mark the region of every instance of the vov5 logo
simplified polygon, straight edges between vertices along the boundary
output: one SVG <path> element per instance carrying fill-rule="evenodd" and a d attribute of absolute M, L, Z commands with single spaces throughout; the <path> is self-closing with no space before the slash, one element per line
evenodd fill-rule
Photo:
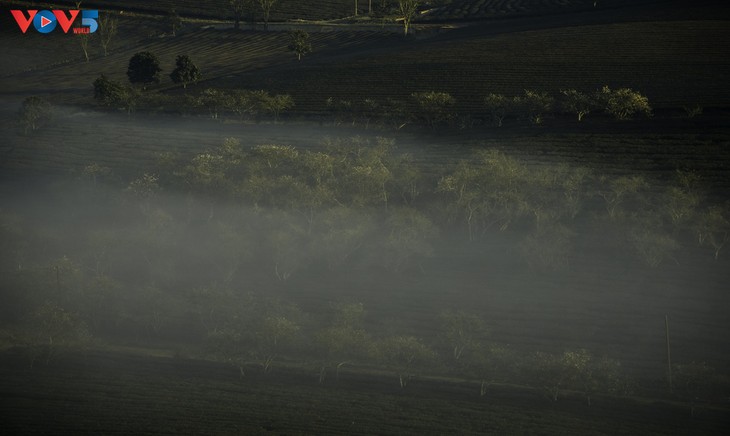
<path fill-rule="evenodd" d="M 67 33 L 76 19 L 81 13 L 81 27 L 73 27 L 73 33 L 78 34 L 88 34 L 96 32 L 98 28 L 98 22 L 99 14 L 98 10 L 68 10 L 68 17 L 65 11 L 61 10 L 27 10 L 28 17 L 20 10 L 12 10 L 10 11 L 19 27 L 22 32 L 25 34 L 32 22 L 38 32 L 46 34 L 50 33 L 60 26 L 64 33 Z"/>

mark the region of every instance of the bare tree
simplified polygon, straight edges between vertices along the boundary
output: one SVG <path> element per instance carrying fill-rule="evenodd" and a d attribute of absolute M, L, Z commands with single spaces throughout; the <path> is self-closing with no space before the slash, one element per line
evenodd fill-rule
<path fill-rule="evenodd" d="M 240 22 L 242 21 L 245 11 L 250 8 L 252 4 L 252 0 L 229 0 L 229 4 L 234 18 L 234 28 L 239 30 L 240 26 Z"/>
<path fill-rule="evenodd" d="M 271 11 L 273 7 L 277 0 L 257 0 L 262 10 L 264 17 L 264 30 L 268 30 L 268 25 Z"/>
<path fill-rule="evenodd" d="M 420 0 L 398 0 L 398 11 L 402 17 L 404 28 L 404 34 L 408 35 L 409 30 L 412 21 L 416 14 L 421 2 Z"/>
<path fill-rule="evenodd" d="M 20 112 L 20 122 L 24 129 L 24 132 L 27 133 L 29 129 L 35 131 L 52 119 L 52 105 L 44 98 L 36 96 L 32 96 L 25 99 L 22 104 Z"/>
<path fill-rule="evenodd" d="M 91 37 L 92 34 L 85 33 L 81 33 L 76 35 L 78 37 L 80 45 L 84 53 L 85 58 L 87 63 L 88 61 L 89 63 L 89 44 Z"/>
<path fill-rule="evenodd" d="M 103 50 L 105 57 L 108 53 L 108 49 L 113 38 L 116 36 L 118 28 L 118 20 L 109 14 L 105 14 L 100 18 L 99 29 L 99 40 Z"/>

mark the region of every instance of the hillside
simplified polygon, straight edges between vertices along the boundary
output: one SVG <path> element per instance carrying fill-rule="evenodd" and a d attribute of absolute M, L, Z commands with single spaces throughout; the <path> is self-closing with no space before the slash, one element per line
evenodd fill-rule
<path fill-rule="evenodd" d="M 265 88 L 292 94 L 300 110 L 318 111 L 327 97 L 357 101 L 367 98 L 407 98 L 411 93 L 432 90 L 449 92 L 458 100 L 460 112 L 481 112 L 483 97 L 490 93 L 519 94 L 525 89 L 543 90 L 556 94 L 562 89 L 575 88 L 589 92 L 604 85 L 633 88 L 645 93 L 656 108 L 679 107 L 694 104 L 710 107 L 730 107 L 730 87 L 718 87 L 717 83 L 727 83 L 730 64 L 725 54 L 730 52 L 730 42 L 727 21 L 674 21 L 576 26 L 494 34 L 484 25 L 480 34 L 473 28 L 461 37 L 447 34 L 442 38 L 412 42 L 407 50 L 350 56 L 319 63 L 305 62 L 273 71 L 255 72 L 208 83 L 207 86 Z"/>

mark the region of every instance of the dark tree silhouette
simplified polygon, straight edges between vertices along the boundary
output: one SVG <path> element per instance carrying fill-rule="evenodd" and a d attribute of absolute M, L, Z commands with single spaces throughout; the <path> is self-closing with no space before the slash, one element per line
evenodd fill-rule
<path fill-rule="evenodd" d="M 141 84 L 145 86 L 151 83 L 159 83 L 159 74 L 161 71 L 159 60 L 154 54 L 144 51 L 146 52 L 138 52 L 130 59 L 127 74 L 129 81 L 133 84 Z"/>

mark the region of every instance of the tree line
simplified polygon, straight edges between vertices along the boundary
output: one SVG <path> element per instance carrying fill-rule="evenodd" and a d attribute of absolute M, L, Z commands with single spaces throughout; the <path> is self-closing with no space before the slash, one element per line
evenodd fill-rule
<path fill-rule="evenodd" d="M 317 150 L 278 145 L 246 146 L 232 138 L 193 156 L 162 152 L 145 172 L 125 181 L 100 163 L 90 163 L 77 170 L 77 180 L 58 188 L 72 194 L 53 221 L 41 224 L 4 210 L 0 216 L 4 249 L 0 258 L 4 297 L 2 312 L 7 340 L 28 350 L 29 363 L 50 362 L 67 347 L 88 344 L 95 338 L 124 338 L 142 341 L 184 341 L 203 355 L 236 365 L 242 376 L 256 368 L 268 373 L 278 360 L 317 359 L 319 381 L 335 378 L 347 365 L 375 364 L 392 371 L 404 389 L 416 375 L 452 371 L 476 381 L 483 396 L 491 383 L 515 381 L 537 387 L 553 402 L 566 390 L 583 392 L 588 402 L 594 392 L 618 393 L 627 388 L 618 362 L 577 348 L 560 353 L 518 352 L 490 340 L 486 320 L 466 312 L 443 312 L 437 336 L 422 336 L 412 331 L 380 332 L 367 325 L 364 305 L 339 303 L 316 314 L 307 314 L 288 301 L 266 296 L 266 291 L 308 274 L 428 274 L 422 264 L 438 252 L 440 234 L 461 234 L 464 246 L 481 246 L 488 251 L 490 235 L 505 234 L 529 274 L 557 274 L 569 267 L 582 237 L 596 239 L 649 269 L 675 264 L 679 252 L 698 244 L 709 248 L 708 261 L 719 257 L 730 232 L 730 208 L 703 195 L 701 178 L 690 172 L 678 171 L 674 183 L 663 187 L 642 176 L 609 176 L 566 165 L 546 165 L 535 168 L 496 150 L 484 150 L 456 163 L 428 169 L 387 139 L 328 140 Z M 706 378 L 687 379 L 693 389 Z M 63 223 L 78 223 L 70 231 Z M 687 371 L 705 368 L 685 365 Z"/>

